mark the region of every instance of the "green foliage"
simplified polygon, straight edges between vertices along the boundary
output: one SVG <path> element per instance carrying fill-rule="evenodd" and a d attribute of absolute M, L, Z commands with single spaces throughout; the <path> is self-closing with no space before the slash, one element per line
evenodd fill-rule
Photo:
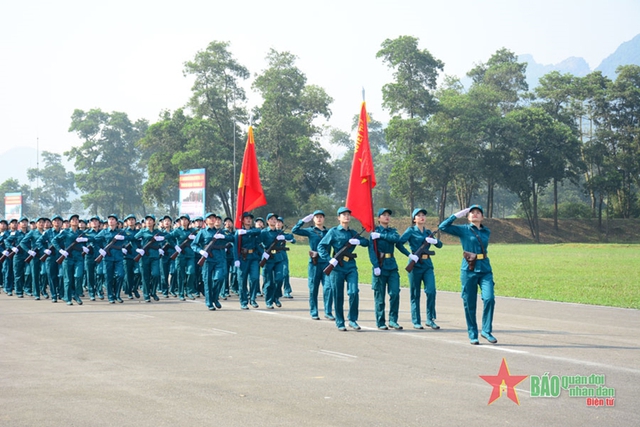
<path fill-rule="evenodd" d="M 392 40 L 388 39 L 383 42 L 376 56 L 382 60 L 393 72 L 394 81 L 383 86 L 383 105 L 394 115 L 385 131 L 386 140 L 390 150 L 392 166 L 389 178 L 391 194 L 404 200 L 409 211 L 413 209 L 418 201 L 433 198 L 430 186 L 425 182 L 427 166 L 431 161 L 426 147 L 427 137 L 426 120 L 437 110 L 438 106 L 434 93 L 439 72 L 443 70 L 444 64 L 435 58 L 425 49 L 421 51 L 418 47 L 418 39 L 410 36 L 402 36 Z"/>
<path fill-rule="evenodd" d="M 46 214 L 50 215 L 57 214 L 63 215 L 69 213 L 71 208 L 71 203 L 68 199 L 69 193 L 73 191 L 75 187 L 73 172 L 67 172 L 61 161 L 61 154 L 44 151 L 42 154 L 44 166 L 42 169 L 31 168 L 27 170 L 28 179 L 33 182 L 37 179 L 40 181 L 40 186 L 33 198 L 37 201 L 39 214 Z"/>
<path fill-rule="evenodd" d="M 72 116 L 72 121 L 69 131 L 74 132 L 85 142 L 79 147 L 74 147 L 69 151 L 64 153 L 69 159 L 74 161 L 76 171 L 75 178 L 76 186 L 84 193 L 81 197 L 85 207 L 92 213 L 104 216 L 114 212 L 121 215 L 133 212 L 144 212 L 144 207 L 141 203 L 142 171 L 138 164 L 140 154 L 136 147 L 136 142 L 143 136 L 147 129 L 147 122 L 143 120 L 132 123 L 125 113 L 118 112 L 106 113 L 97 108 L 87 112 L 76 109 Z"/>
<path fill-rule="evenodd" d="M 267 56 L 268 68 L 256 77 L 252 87 L 262 95 L 263 103 L 255 110 L 260 122 L 256 125 L 255 138 L 263 187 L 269 205 L 263 209 L 285 216 L 302 214 L 300 207 L 305 205 L 313 194 L 329 192 L 332 169 L 327 160 L 329 156 L 328 152 L 321 147 L 318 140 L 322 130 L 313 123 L 318 118 L 328 119 L 331 114 L 329 107 L 332 100 L 321 87 L 307 85 L 306 76 L 295 65 L 296 57 L 288 52 L 278 52 L 272 49 Z"/>
<path fill-rule="evenodd" d="M 565 219 L 592 219 L 592 212 L 589 206 L 584 203 L 578 202 L 565 202 L 558 205 L 558 218 Z M 553 206 L 544 205 L 539 210 L 539 216 L 542 218 L 553 218 L 554 214 Z"/>
<path fill-rule="evenodd" d="M 382 43 L 381 48 L 376 54 L 376 58 L 381 58 L 386 65 L 393 70 L 394 82 L 383 85 L 383 107 L 389 109 L 392 114 L 403 114 L 411 118 L 421 118 L 425 120 L 437 109 L 437 102 L 432 91 L 436 88 L 438 73 L 444 69 L 444 63 L 432 56 L 428 50 L 419 50 L 418 45 L 418 39 L 410 36 L 401 36 L 395 39 L 387 39 Z"/>

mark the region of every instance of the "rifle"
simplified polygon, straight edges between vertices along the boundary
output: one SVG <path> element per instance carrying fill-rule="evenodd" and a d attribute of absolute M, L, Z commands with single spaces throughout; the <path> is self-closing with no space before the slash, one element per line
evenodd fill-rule
<path fill-rule="evenodd" d="M 275 248 L 276 245 L 280 242 L 277 238 L 277 236 L 281 235 L 284 233 L 285 227 L 281 228 L 283 229 L 278 230 L 276 237 L 270 245 L 266 250 L 265 253 L 271 254 L 271 253 Z M 267 258 L 262 257 L 259 263 L 259 267 L 262 268 L 266 264 L 267 260 Z M 285 247 L 283 250 L 287 250 L 290 249 Z"/>
<path fill-rule="evenodd" d="M 30 263 L 30 261 L 35 257 L 31 255 L 28 255 L 27 259 L 26 257 L 25 259 L 25 263 Z M 37 250 L 34 249 L 34 250 L 36 253 L 37 255 Z"/>
<path fill-rule="evenodd" d="M 6 258 L 11 259 L 12 259 L 15 254 L 16 253 L 9 249 L 4 249 L 9 251 L 9 255 L 7 256 L 3 254 L 2 255 L 0 258 L 0 264 L 4 262 Z"/>
<path fill-rule="evenodd" d="M 48 256 L 46 252 L 40 257 L 40 261 L 42 262 L 46 261 L 49 255 Z M 56 248 L 52 245 L 50 245 L 48 249 L 49 251 L 53 252 L 55 249 Z"/>
<path fill-rule="evenodd" d="M 419 259 L 420 258 L 425 254 L 431 256 L 435 255 L 435 251 L 428 251 L 427 248 L 430 244 L 425 240 L 415 253 L 412 254 L 416 255 Z M 414 269 L 416 262 L 412 260 L 411 259 L 409 263 L 405 268 L 406 272 L 410 272 Z M 433 236 L 433 232 L 431 232 L 429 236 L 426 237 L 431 237 Z"/>
<path fill-rule="evenodd" d="M 158 235 L 158 232 L 155 232 L 145 246 L 141 249 L 146 253 L 149 248 L 150 248 L 152 244 L 156 243 L 154 237 Z M 139 262 L 142 256 L 140 253 L 137 253 L 136 257 L 134 259 L 135 262 Z"/>
<path fill-rule="evenodd" d="M 351 248 L 358 245 L 352 245 L 348 240 L 347 243 L 332 257 L 339 261 L 338 262 L 341 267 L 343 262 L 343 258 L 346 252 Z M 323 269 L 324 274 L 329 275 L 333 271 L 334 267 L 330 262 L 324 270 Z M 359 233 L 354 236 L 350 237 L 350 239 L 360 236 L 365 229 L 363 228 Z M 358 254 L 350 254 L 354 259 Z"/>
<path fill-rule="evenodd" d="M 74 239 L 72 243 L 66 248 L 65 247 L 65 252 L 69 253 L 78 242 L 77 243 L 77 238 L 82 237 L 90 230 L 88 229 L 84 231 Z M 65 260 L 65 256 L 61 255 L 56 261 L 56 263 L 60 265 Z"/>
<path fill-rule="evenodd" d="M 179 245 L 180 249 L 184 249 L 185 247 L 189 245 L 191 238 L 190 240 L 188 236 L 183 242 Z M 170 256 L 171 261 L 172 260 L 175 260 L 178 256 L 181 253 L 177 251 Z M 188 235 L 191 236 L 197 234 L 197 231 L 193 231 Z"/>
<path fill-rule="evenodd" d="M 121 234 L 123 230 L 120 230 L 112 239 L 109 243 L 103 250 L 106 252 L 108 252 L 113 245 L 114 244 L 118 241 L 117 240 L 115 237 Z M 96 264 L 98 264 L 102 261 L 104 257 L 101 254 L 94 260 Z"/>
<path fill-rule="evenodd" d="M 210 253 L 210 251 L 218 240 L 223 240 L 221 239 L 217 239 L 213 238 L 210 242 L 204 249 L 205 252 Z M 203 257 L 202 257 L 198 260 L 197 265 L 201 267 L 203 266 L 207 258 Z M 218 230 L 216 228 L 216 234 L 218 234 Z"/>

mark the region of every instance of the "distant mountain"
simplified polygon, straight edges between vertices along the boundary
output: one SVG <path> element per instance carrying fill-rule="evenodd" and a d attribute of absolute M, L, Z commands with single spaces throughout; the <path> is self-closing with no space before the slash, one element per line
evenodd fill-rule
<path fill-rule="evenodd" d="M 532 55 L 528 54 L 518 55 L 518 62 L 527 62 L 527 81 L 530 90 L 537 86 L 540 78 L 551 71 L 558 71 L 563 74 L 570 73 L 576 76 L 581 77 L 585 76 L 591 72 L 588 64 L 582 57 L 570 57 L 557 64 L 547 65 L 540 64 L 535 61 Z"/>
<path fill-rule="evenodd" d="M 539 79 L 546 74 L 552 71 L 558 71 L 561 73 L 570 73 L 578 77 L 582 77 L 588 74 L 592 71 L 589 67 L 588 63 L 581 57 L 570 57 L 557 64 L 545 65 L 537 63 L 531 54 L 518 55 L 518 62 L 527 62 L 527 81 L 530 90 L 536 87 L 539 83 Z M 617 48 L 615 52 L 605 59 L 602 62 L 595 70 L 600 71 L 606 76 L 615 81 L 616 76 L 615 69 L 621 65 L 640 65 L 640 34 L 629 41 L 623 43 Z"/>
<path fill-rule="evenodd" d="M 616 68 L 621 65 L 640 65 L 640 33 L 631 40 L 623 43 L 618 47 L 614 53 L 602 61 L 602 62 L 596 69 L 596 71 L 600 71 L 606 76 L 613 80 L 616 78 Z"/>

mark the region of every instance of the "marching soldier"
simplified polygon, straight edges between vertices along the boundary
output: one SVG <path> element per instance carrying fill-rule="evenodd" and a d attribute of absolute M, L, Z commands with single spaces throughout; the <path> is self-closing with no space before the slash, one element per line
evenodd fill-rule
<path fill-rule="evenodd" d="M 2 240 L 3 248 L 2 254 L 6 258 L 2 265 L 2 270 L 4 286 L 4 290 L 8 296 L 12 296 L 15 289 L 15 283 L 13 271 L 13 261 L 9 258 L 11 251 L 11 247 L 8 240 L 15 231 L 16 233 L 18 221 L 14 218 L 9 221 L 7 230 L 5 230 Z"/>
<path fill-rule="evenodd" d="M 143 296 L 145 302 L 149 303 L 151 298 L 158 302 L 157 290 L 159 286 L 160 278 L 159 250 L 165 239 L 165 233 L 155 228 L 156 222 L 155 215 L 149 214 L 145 216 L 145 222 L 146 228 L 141 229 L 133 238 L 140 240 L 140 247 L 135 250 L 141 257 L 139 264 L 142 276 Z"/>
<path fill-rule="evenodd" d="M 284 254 L 283 277 L 284 275 L 283 284 L 283 297 L 289 299 L 293 298 L 292 294 L 292 290 L 290 282 L 290 277 L 289 260 L 287 252 L 285 250 Z M 284 220 L 282 217 L 277 217 L 276 228 L 278 230 L 285 230 Z M 295 238 L 289 233 L 290 238 L 284 240 L 292 244 L 296 243 Z M 278 291 L 282 294 L 282 290 Z"/>
<path fill-rule="evenodd" d="M 227 269 L 227 274 L 225 277 L 225 282 L 220 297 L 226 300 L 230 293 L 238 295 L 238 271 L 234 264 L 234 258 L 235 246 L 232 244 L 228 246 L 226 251 Z M 233 237 L 236 234 L 233 226 L 233 220 L 228 217 L 223 220 L 224 226 L 224 233 Z"/>
<path fill-rule="evenodd" d="M 118 218 L 116 214 L 112 214 L 107 217 L 108 228 L 102 230 L 95 236 L 96 246 L 99 246 L 98 253 L 103 258 L 101 263 L 104 267 L 104 281 L 107 292 L 107 299 L 110 304 L 114 304 L 115 302 L 122 303 L 121 293 L 124 277 L 124 254 L 122 250 L 124 246 L 134 238 L 132 234 L 127 235 L 126 230 L 118 228 Z"/>
<path fill-rule="evenodd" d="M 26 217 L 22 217 L 18 224 L 18 229 L 11 232 L 9 236 L 5 239 L 6 245 L 13 254 L 12 259 L 5 260 L 5 262 L 12 262 L 13 266 L 14 285 L 17 298 L 23 298 L 25 291 L 25 283 L 26 269 L 27 271 L 25 260 L 29 254 L 24 250 L 20 250 L 20 243 L 29 231 L 29 222 Z M 31 282 L 26 290 L 27 295 L 31 295 Z"/>
<path fill-rule="evenodd" d="M 368 247 L 369 241 L 350 229 L 351 211 L 345 207 L 340 207 L 337 212 L 339 225 L 330 229 L 318 245 L 318 252 L 321 258 L 328 261 L 334 269 L 329 276 L 335 303 L 335 311 L 336 325 L 340 331 L 346 331 L 344 315 L 344 286 L 347 282 L 347 293 L 349 297 L 349 310 L 348 314 L 349 326 L 355 330 L 361 329 L 357 322 L 359 311 L 358 269 L 355 260 L 356 255 L 352 252 L 357 245 Z"/>
<path fill-rule="evenodd" d="M 4 245 L 4 241 L 6 232 L 8 228 L 8 223 L 5 218 L 0 218 L 0 252 L 4 252 L 6 249 Z M 3 269 L 4 261 L 0 267 L 0 291 L 4 290 L 4 276 Z"/>
<path fill-rule="evenodd" d="M 163 246 L 159 251 L 160 257 L 160 269 L 161 273 L 160 286 L 161 291 L 164 298 L 168 298 L 170 290 L 174 287 L 169 283 L 175 281 L 174 264 L 171 257 L 175 251 L 174 247 L 176 244 L 171 234 L 173 220 L 169 215 L 165 215 L 162 219 L 162 230 L 166 235 L 166 239 Z"/>
<path fill-rule="evenodd" d="M 324 225 L 325 215 L 322 210 L 317 210 L 298 221 L 292 229 L 292 234 L 307 237 L 310 249 L 309 254 L 310 256 L 308 264 L 308 282 L 310 314 L 312 319 L 319 320 L 318 309 L 318 296 L 320 284 L 322 284 L 323 291 L 324 317 L 330 320 L 336 320 L 332 313 L 333 297 L 330 284 L 323 272 L 327 265 L 327 261 L 320 258 L 318 251 L 318 245 L 322 238 L 327 234 L 328 230 Z M 302 228 L 302 226 L 313 220 L 314 226 L 312 227 Z"/>
<path fill-rule="evenodd" d="M 389 226 L 392 213 L 391 209 L 381 208 L 377 215 L 379 224 L 370 235 L 369 256 L 373 269 L 372 288 L 374 292 L 374 301 L 377 329 L 386 330 L 390 328 L 398 330 L 404 329 L 398 323 L 398 318 L 400 295 L 400 280 L 397 263 L 394 254 L 394 248 L 398 248 L 399 251 L 408 256 L 409 252 L 400 242 L 400 236 L 395 228 Z M 385 319 L 385 295 L 388 291 L 389 297 L 389 326 L 387 327 Z"/>
<path fill-rule="evenodd" d="M 177 293 L 180 300 L 184 302 L 187 295 L 191 300 L 195 299 L 193 292 L 195 292 L 196 269 L 194 252 L 190 245 L 197 235 L 197 230 L 190 228 L 190 218 L 188 214 L 184 214 L 179 217 L 180 222 L 180 226 L 175 228 L 171 234 L 176 244 L 174 249 L 178 254 L 175 262 L 175 266 L 177 289 Z"/>
<path fill-rule="evenodd" d="M 482 326 L 480 335 L 490 343 L 495 344 L 497 340 L 492 334 L 492 323 L 495 305 L 494 284 L 492 269 L 487 253 L 490 236 L 490 230 L 482 225 L 483 219 L 483 208 L 479 205 L 473 205 L 452 215 L 440 224 L 439 228 L 446 233 L 459 237 L 464 254 L 461 266 L 461 274 L 462 296 L 470 344 L 478 346 L 478 329 L 476 317 L 477 295 L 478 287 L 480 287 L 483 303 Z M 467 225 L 453 225 L 454 220 L 467 216 Z"/>
<path fill-rule="evenodd" d="M 213 213 L 206 213 L 205 218 L 206 228 L 200 230 L 193 241 L 192 248 L 194 252 L 198 252 L 205 260 L 202 269 L 202 276 L 204 288 L 205 303 L 209 310 L 214 310 L 222 308 L 219 300 L 220 288 L 224 282 L 224 278 L 226 274 L 226 258 L 225 253 L 226 243 L 231 241 L 232 237 L 223 233 L 221 227 L 221 218 Z"/>
<path fill-rule="evenodd" d="M 123 284 L 125 293 L 129 299 L 140 298 L 140 295 L 138 291 L 140 279 L 138 265 L 133 261 L 137 254 L 135 249 L 138 249 L 138 241 L 133 238 L 138 231 L 136 217 L 131 214 L 124 218 L 124 233 L 126 242 L 121 250 L 124 256 L 123 260 L 124 274 Z"/>
<path fill-rule="evenodd" d="M 29 267 L 31 270 L 31 277 L 32 283 L 25 283 L 25 288 L 29 288 L 35 300 L 39 300 L 43 290 L 41 275 L 41 266 L 39 258 L 40 254 L 38 248 L 37 243 L 44 233 L 44 224 L 47 219 L 43 217 L 40 217 L 35 220 L 36 228 L 29 231 L 26 235 L 20 242 L 20 246 L 21 252 L 29 254 L 27 258 L 32 258 L 29 262 Z M 48 294 L 44 297 L 48 299 Z"/>
<path fill-rule="evenodd" d="M 52 242 L 55 248 L 64 258 L 62 265 L 64 276 L 64 294 L 63 298 L 67 305 L 73 305 L 73 299 L 81 306 L 83 301 L 80 298 L 84 265 L 82 254 L 84 245 L 88 240 L 79 229 L 79 215 L 73 213 L 69 218 L 69 227 L 54 237 Z"/>
<path fill-rule="evenodd" d="M 434 329 L 441 329 L 435 322 L 436 316 L 436 288 L 434 270 L 433 264 L 430 255 L 424 251 L 419 255 L 417 253 L 422 247 L 428 250 L 431 244 L 438 248 L 442 248 L 442 242 L 433 237 L 433 233 L 425 227 L 427 210 L 420 208 L 416 208 L 412 213 L 412 218 L 414 225 L 408 228 L 401 237 L 401 243 L 408 242 L 413 253 L 408 256 L 415 264 L 413 270 L 409 272 L 411 311 L 413 325 L 415 329 L 424 329 L 421 323 L 420 304 L 420 298 L 421 286 L 424 282 L 424 291 L 426 295 L 426 321 L 425 325 Z"/>
<path fill-rule="evenodd" d="M 86 229 L 85 235 L 89 240 L 86 246 L 88 251 L 84 257 L 84 282 L 91 301 L 95 301 L 98 292 L 97 283 L 97 275 L 96 271 L 98 266 L 96 264 L 95 259 L 98 255 L 97 247 L 99 247 L 95 240 L 96 236 L 100 233 L 100 218 L 97 216 L 92 216 L 89 220 L 89 228 Z"/>
<path fill-rule="evenodd" d="M 261 256 L 261 246 L 260 242 L 261 230 L 253 226 L 253 221 L 254 215 L 245 211 L 242 215 L 242 224 L 241 228 L 237 229 L 235 235 L 234 266 L 239 272 L 239 297 L 241 309 L 248 309 L 248 302 L 254 309 L 259 307 L 256 301 L 260 285 L 260 269 L 259 264 Z M 249 289 L 246 288 L 249 282 Z"/>
<path fill-rule="evenodd" d="M 267 260 L 263 268 L 264 286 L 263 286 L 266 308 L 273 309 L 274 303 L 277 307 L 281 307 L 280 297 L 282 296 L 282 288 L 284 280 L 285 255 L 286 245 L 285 240 L 293 240 L 292 234 L 285 234 L 282 229 L 277 229 L 277 216 L 273 213 L 267 214 L 267 222 L 268 226 L 261 231 L 261 241 L 264 251 L 261 257 Z"/>
<path fill-rule="evenodd" d="M 54 215 L 51 219 L 52 227 L 45 231 L 38 241 L 37 244 L 40 253 L 47 257 L 43 263 L 48 284 L 51 295 L 52 302 L 55 303 L 60 299 L 63 290 L 60 284 L 60 268 L 56 260 L 56 250 L 53 241 L 54 237 L 62 231 L 63 218 L 58 215 Z"/>

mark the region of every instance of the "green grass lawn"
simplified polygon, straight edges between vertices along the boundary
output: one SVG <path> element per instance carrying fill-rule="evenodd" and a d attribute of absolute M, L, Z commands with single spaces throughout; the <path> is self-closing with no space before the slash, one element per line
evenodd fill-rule
<path fill-rule="evenodd" d="M 546 300 L 611 306 L 640 309 L 640 245 L 622 244 L 570 244 L 542 245 L 496 244 L 489 246 L 489 253 L 494 273 L 495 295 Z M 436 285 L 438 290 L 460 291 L 461 246 L 449 244 L 436 251 L 433 261 L 435 267 Z M 308 245 L 300 243 L 291 246 L 289 252 L 291 276 L 307 278 Z M 361 285 L 371 283 L 372 271 L 366 248 L 359 247 L 357 251 Z M 400 266 L 401 286 L 408 287 L 408 277 L 404 268 L 407 258 L 395 251 Z"/>

